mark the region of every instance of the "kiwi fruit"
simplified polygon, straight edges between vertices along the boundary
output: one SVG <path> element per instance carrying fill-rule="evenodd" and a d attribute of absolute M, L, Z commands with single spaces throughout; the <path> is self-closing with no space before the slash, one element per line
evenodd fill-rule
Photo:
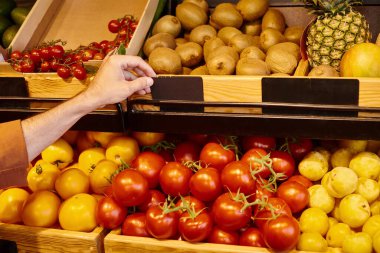
<path fill-rule="evenodd" d="M 174 39 L 173 35 L 166 33 L 158 33 L 147 39 L 143 47 L 143 51 L 146 56 L 149 57 L 150 53 L 156 48 L 163 47 L 174 49 L 176 46 L 175 37 Z"/>
<path fill-rule="evenodd" d="M 246 48 L 254 44 L 254 40 L 253 36 L 246 34 L 238 34 L 236 35 L 230 39 L 228 45 L 235 49 L 239 54 Z"/>
<path fill-rule="evenodd" d="M 285 31 L 286 24 L 284 15 L 278 10 L 274 9 L 269 9 L 265 14 L 262 20 L 262 29 L 263 31 L 268 28 L 276 29 L 282 33 Z"/>
<path fill-rule="evenodd" d="M 178 46 L 175 50 L 177 52 L 181 59 L 182 66 L 187 67 L 192 67 L 199 64 L 202 61 L 203 57 L 203 51 L 202 47 L 198 44 L 194 42 L 188 42 Z"/>
<path fill-rule="evenodd" d="M 269 7 L 269 0 L 240 0 L 237 4 L 236 8 L 237 8 L 243 17 L 244 20 L 249 21 L 254 21 L 262 17 L 267 11 Z"/>
<path fill-rule="evenodd" d="M 337 72 L 335 68 L 329 65 L 320 65 L 316 67 L 315 67 L 309 72 L 308 76 L 317 77 L 339 77 L 339 73 Z"/>
<path fill-rule="evenodd" d="M 210 74 L 208 70 L 206 65 L 201 65 L 203 66 L 200 66 L 196 68 L 191 71 L 190 75 L 208 75 Z"/>
<path fill-rule="evenodd" d="M 175 40 L 176 46 L 183 44 L 188 42 L 189 41 L 184 38 L 176 38 Z"/>
<path fill-rule="evenodd" d="M 192 71 L 192 69 L 187 67 L 182 67 L 182 75 L 189 75 Z"/>
<path fill-rule="evenodd" d="M 208 40 L 204 43 L 203 49 L 204 59 L 207 59 L 208 55 L 212 52 L 217 48 L 221 46 L 225 46 L 225 43 L 219 37 L 215 37 Z"/>
<path fill-rule="evenodd" d="M 256 21 L 252 21 L 244 23 L 241 29 L 243 33 L 248 34 L 254 36 L 259 36 L 261 32 L 261 20 L 254 20 Z"/>
<path fill-rule="evenodd" d="M 205 41 L 211 39 L 212 37 L 216 37 L 217 33 L 216 29 L 210 25 L 202 25 L 193 29 L 190 33 L 190 41 L 197 43 L 202 46 L 204 45 Z"/>
<path fill-rule="evenodd" d="M 150 53 L 148 62 L 149 64 L 157 74 L 178 74 L 182 73 L 182 68 L 181 59 L 177 52 L 171 48 L 159 47 L 160 48 L 156 48 Z"/>
<path fill-rule="evenodd" d="M 185 0 L 182 2 L 189 2 L 197 5 L 202 8 L 205 12 L 206 13 L 210 12 L 209 11 L 209 6 L 207 1 L 205 0 Z"/>
<path fill-rule="evenodd" d="M 285 38 L 280 31 L 277 30 L 272 28 L 269 28 L 265 30 L 260 34 L 260 40 L 261 48 L 266 52 L 270 47 L 274 45 L 285 41 Z"/>
<path fill-rule="evenodd" d="M 236 61 L 235 60 L 231 55 L 227 54 L 219 54 L 212 57 L 210 56 L 207 61 L 206 64 L 210 74 L 213 75 L 229 75 L 234 74 L 236 65 Z"/>
<path fill-rule="evenodd" d="M 281 42 L 283 43 L 279 43 L 272 46 L 268 49 L 267 54 L 271 52 L 269 51 L 276 50 L 285 51 L 290 53 L 296 57 L 296 58 L 298 62 L 301 58 L 300 47 L 296 44 L 292 42 Z"/>
<path fill-rule="evenodd" d="M 238 62 L 236 66 L 236 74 L 239 75 L 256 75 L 265 76 L 270 74 L 270 71 L 268 66 L 267 63 L 262 60 L 258 59 L 243 58 L 238 61 Z"/>
<path fill-rule="evenodd" d="M 202 8 L 197 5 L 190 2 L 184 2 L 176 6 L 176 16 L 180 21 L 183 29 L 190 31 L 191 30 L 198 26 L 205 24 L 208 22 L 208 17 L 206 13 Z"/>
<path fill-rule="evenodd" d="M 295 56 L 292 54 L 288 52 L 281 50 L 272 50 L 267 54 L 266 58 L 266 62 L 269 66 L 270 70 L 274 73 L 285 73 L 290 75 L 293 74 L 297 66 L 298 62 Z"/>
<path fill-rule="evenodd" d="M 220 29 L 217 34 L 217 37 L 221 38 L 225 44 L 228 44 L 230 39 L 236 35 L 238 34 L 242 34 L 242 32 L 238 29 L 234 27 L 224 27 Z"/>
<path fill-rule="evenodd" d="M 210 21 L 211 19 L 213 26 L 217 28 L 215 29 L 220 29 L 227 26 L 232 27 L 238 28 L 242 27 L 243 19 L 241 15 L 234 5 L 230 3 L 220 3 L 222 4 L 218 4 L 212 13 L 210 17 Z"/>
<path fill-rule="evenodd" d="M 304 31 L 304 28 L 297 26 L 290 26 L 292 27 L 287 27 L 285 30 L 284 35 L 287 41 L 295 43 L 299 45 L 300 43 L 300 41 Z"/>
<path fill-rule="evenodd" d="M 205 58 L 206 63 L 213 58 L 218 56 L 221 55 L 229 55 L 234 60 L 235 64 L 236 64 L 239 59 L 239 55 L 235 49 L 231 47 L 227 46 L 221 46 L 210 52 L 210 53 L 207 58 Z"/>
<path fill-rule="evenodd" d="M 174 16 L 170 15 L 166 15 L 166 16 L 161 17 L 156 23 L 153 28 L 152 34 L 154 35 L 160 33 L 167 33 L 171 34 L 175 38 L 180 34 L 181 30 L 181 24 L 178 18 Z"/>
<path fill-rule="evenodd" d="M 264 52 L 259 48 L 255 46 L 250 46 L 246 48 L 240 53 L 240 59 L 244 58 L 253 59 L 257 59 L 262 60 L 264 61 L 266 56 Z"/>

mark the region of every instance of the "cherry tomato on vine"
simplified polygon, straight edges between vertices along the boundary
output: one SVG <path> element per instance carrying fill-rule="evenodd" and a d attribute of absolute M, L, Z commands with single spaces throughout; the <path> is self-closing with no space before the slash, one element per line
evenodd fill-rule
<path fill-rule="evenodd" d="M 266 245 L 264 241 L 262 233 L 258 228 L 250 227 L 251 228 L 247 228 L 240 236 L 239 241 L 239 245 L 245 246 L 260 247 L 265 247 Z"/>
<path fill-rule="evenodd" d="M 278 178 L 278 180 L 285 180 L 291 177 L 293 174 L 295 170 L 295 162 L 293 158 L 289 153 L 282 151 L 272 151 L 270 154 L 270 158 L 272 159 L 272 163 L 273 169 L 276 173 L 283 173 L 285 177 L 281 178 Z"/>
<path fill-rule="evenodd" d="M 41 64 L 40 69 L 41 72 L 49 72 L 51 68 L 50 65 L 51 64 L 47 61 L 43 61 Z"/>
<path fill-rule="evenodd" d="M 253 148 L 249 150 L 243 155 L 243 156 L 240 161 L 245 162 L 252 167 L 250 168 L 255 171 L 255 177 L 259 177 L 263 179 L 267 179 L 272 174 L 268 167 L 269 166 L 265 166 L 265 163 L 269 163 L 269 159 L 265 158 L 268 154 L 264 149 L 260 148 Z"/>
<path fill-rule="evenodd" d="M 223 229 L 232 231 L 240 229 L 246 226 L 249 222 L 251 218 L 252 210 L 250 206 L 242 210 L 245 205 L 241 202 L 233 199 L 238 194 L 234 193 L 224 193 L 217 198 L 214 202 L 212 206 L 212 214 L 214 221 L 219 227 Z"/>
<path fill-rule="evenodd" d="M 209 237 L 208 238 L 208 242 L 213 243 L 221 244 L 238 245 L 239 243 L 239 234 L 235 231 L 230 231 L 224 230 L 218 227 L 219 226 L 214 226 L 214 227 L 211 232 Z"/>
<path fill-rule="evenodd" d="M 178 234 L 179 212 L 171 212 L 165 215 L 163 209 L 159 206 L 150 206 L 146 213 L 146 227 L 149 234 L 154 237 L 158 239 L 177 239 Z"/>
<path fill-rule="evenodd" d="M 256 182 L 256 192 L 255 199 L 267 199 L 273 197 L 275 197 L 275 193 L 276 189 L 275 189 L 273 184 L 270 185 L 268 181 L 269 180 L 259 178 Z"/>
<path fill-rule="evenodd" d="M 121 26 L 120 22 L 117 20 L 111 20 L 108 24 L 108 28 L 111 33 L 118 33 L 119 30 Z"/>
<path fill-rule="evenodd" d="M 141 204 L 136 207 L 142 212 L 146 212 L 150 206 L 163 204 L 165 201 L 165 196 L 161 191 L 155 190 L 149 190 L 148 198 Z"/>
<path fill-rule="evenodd" d="M 302 211 L 308 205 L 310 196 L 309 192 L 305 186 L 297 182 L 287 181 L 281 184 L 278 189 L 276 193 L 277 197 L 278 197 L 284 200 L 288 205 L 293 213 L 296 213 Z"/>
<path fill-rule="evenodd" d="M 178 162 L 170 162 L 163 166 L 160 172 L 159 178 L 159 182 L 163 192 L 169 195 L 174 196 L 179 196 L 179 195 L 183 196 L 189 194 L 189 183 L 190 179 L 193 174 L 193 172 L 187 167 Z"/>
<path fill-rule="evenodd" d="M 229 163 L 225 166 L 221 172 L 221 182 L 224 187 L 225 191 L 237 192 L 239 191 L 244 194 L 248 196 L 254 194 L 256 190 L 256 182 L 251 174 L 250 167 L 246 162 L 240 161 L 234 161 Z"/>
<path fill-rule="evenodd" d="M 191 178 L 189 184 L 191 194 L 202 201 L 209 202 L 214 200 L 221 194 L 222 190 L 222 185 L 220 177 L 218 170 L 214 168 L 209 167 L 207 168 L 203 168 L 197 171 Z"/>
<path fill-rule="evenodd" d="M 34 72 L 35 68 L 35 66 L 34 62 L 30 59 L 25 59 L 21 61 L 20 65 L 22 72 L 26 73 L 30 73 Z"/>
<path fill-rule="evenodd" d="M 179 162 L 184 163 L 188 161 L 192 162 L 197 160 L 198 162 L 201 149 L 196 143 L 188 141 L 178 144 L 176 147 L 173 154 L 175 161 Z"/>
<path fill-rule="evenodd" d="M 73 76 L 79 80 L 85 80 L 87 78 L 87 74 L 85 68 L 81 66 L 77 66 L 73 71 Z"/>
<path fill-rule="evenodd" d="M 32 49 L 34 50 L 31 50 L 30 54 L 30 58 L 33 62 L 33 63 L 37 65 L 38 64 L 40 63 L 42 58 L 41 57 L 40 50 L 36 49 Z"/>
<path fill-rule="evenodd" d="M 82 52 L 81 59 L 85 62 L 93 59 L 96 52 L 93 50 L 89 49 L 86 49 Z"/>
<path fill-rule="evenodd" d="M 148 183 L 150 189 L 153 189 L 157 187 L 159 183 L 159 178 L 160 172 L 162 168 L 166 163 L 163 157 L 153 152 L 147 151 L 145 151 L 141 153 L 132 161 L 131 166 L 133 168 L 140 172 L 146 179 Z"/>
<path fill-rule="evenodd" d="M 118 227 L 122 224 L 125 219 L 127 214 L 127 210 L 123 207 L 118 204 L 113 198 L 108 197 L 104 197 L 98 201 L 96 209 L 96 215 L 97 223 L 104 228 L 109 229 L 114 229 Z"/>
<path fill-rule="evenodd" d="M 20 51 L 16 50 L 14 51 L 12 51 L 11 55 L 10 53 L 10 58 L 16 60 L 18 60 L 22 59 L 22 53 Z"/>
<path fill-rule="evenodd" d="M 191 242 L 199 242 L 203 241 L 208 238 L 211 232 L 213 227 L 213 223 L 212 218 L 209 213 L 205 212 L 200 213 L 194 218 L 190 217 L 189 212 L 185 212 L 180 216 L 179 223 L 179 231 L 182 239 Z"/>
<path fill-rule="evenodd" d="M 235 160 L 235 155 L 234 151 L 224 147 L 222 145 L 212 142 L 210 142 L 205 145 L 201 151 L 200 156 L 200 160 L 212 167 L 216 168 L 220 171 L 229 163 Z"/>
<path fill-rule="evenodd" d="M 256 225 L 259 229 L 262 229 L 267 221 L 273 218 L 273 214 L 277 215 L 281 214 L 285 215 L 292 216 L 292 213 L 290 208 L 286 202 L 283 199 L 275 197 L 274 197 L 267 199 L 266 204 L 260 207 L 258 204 L 255 208 L 254 215 L 254 221 Z"/>
<path fill-rule="evenodd" d="M 51 57 L 58 58 L 62 58 L 64 54 L 64 48 L 60 45 L 55 45 L 51 47 L 50 52 Z"/>
<path fill-rule="evenodd" d="M 182 198 L 177 201 L 176 206 L 177 207 L 182 206 L 183 208 L 185 200 L 187 202 L 186 204 L 190 206 L 190 208 L 194 209 L 195 212 L 197 212 L 201 211 L 205 209 L 205 204 L 200 200 L 194 197 L 189 195 L 189 196 L 182 197 Z M 180 210 L 177 212 L 181 214 L 184 212 L 181 210 Z"/>
<path fill-rule="evenodd" d="M 133 213 L 135 214 L 128 215 L 124 222 L 123 221 L 122 229 L 122 233 L 123 235 L 132 236 L 146 237 L 150 237 L 150 236 L 146 228 L 146 214 L 144 213 Z"/>
<path fill-rule="evenodd" d="M 301 138 L 303 139 L 297 139 L 294 141 L 289 141 L 289 149 L 291 154 L 296 161 L 301 161 L 306 155 L 307 154 L 311 152 L 313 148 L 313 144 L 311 140 L 309 139 Z"/>
<path fill-rule="evenodd" d="M 52 57 L 50 50 L 51 50 L 51 47 L 44 47 L 40 49 L 40 54 L 42 59 L 45 60 L 50 60 Z"/>
<path fill-rule="evenodd" d="M 58 76 L 64 79 L 66 79 L 70 77 L 71 76 L 71 72 L 69 68 L 65 66 L 59 66 L 57 70 L 57 72 Z"/>
<path fill-rule="evenodd" d="M 101 52 L 99 52 L 95 54 L 93 59 L 96 60 L 103 60 L 105 58 L 105 54 Z"/>
<path fill-rule="evenodd" d="M 253 148 L 260 148 L 265 150 L 269 152 L 270 150 L 274 150 L 276 147 L 276 139 L 272 137 L 258 136 L 246 136 L 242 138 L 242 142 L 243 150 L 246 151 L 247 151 Z"/>
<path fill-rule="evenodd" d="M 52 59 L 50 62 L 50 67 L 53 71 L 57 71 L 60 66 L 61 66 L 59 60 L 57 59 Z"/>
<path fill-rule="evenodd" d="M 267 246 L 275 251 L 287 251 L 293 249 L 296 245 L 298 241 L 300 234 L 300 228 L 298 222 L 295 218 L 291 216 L 282 215 L 274 219 L 269 220 L 265 225 L 263 229 L 263 238 Z"/>

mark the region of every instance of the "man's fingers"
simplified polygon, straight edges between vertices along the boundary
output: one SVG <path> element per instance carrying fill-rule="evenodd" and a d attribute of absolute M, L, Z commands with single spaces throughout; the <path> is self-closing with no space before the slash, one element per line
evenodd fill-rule
<path fill-rule="evenodd" d="M 145 93 L 145 89 L 150 88 L 153 84 L 153 79 L 149 77 L 141 77 L 127 83 L 128 87 L 132 94 L 138 91 L 143 90 Z"/>
<path fill-rule="evenodd" d="M 154 77 L 157 75 L 156 74 L 153 69 L 149 66 L 149 64 L 144 61 L 141 57 L 135 56 L 127 56 L 117 55 L 110 57 L 120 66 L 125 70 L 132 69 L 137 69 L 141 70 L 144 74 L 146 76 Z"/>

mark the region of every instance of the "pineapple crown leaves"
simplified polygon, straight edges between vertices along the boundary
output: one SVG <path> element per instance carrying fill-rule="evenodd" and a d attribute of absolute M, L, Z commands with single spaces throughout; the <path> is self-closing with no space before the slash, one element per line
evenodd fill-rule
<path fill-rule="evenodd" d="M 335 14 L 342 12 L 346 12 L 350 11 L 352 6 L 355 5 L 361 5 L 363 4 L 363 0 L 301 0 L 301 2 L 305 3 L 305 7 L 310 10 L 311 15 L 312 14 L 321 15 L 328 13 Z"/>

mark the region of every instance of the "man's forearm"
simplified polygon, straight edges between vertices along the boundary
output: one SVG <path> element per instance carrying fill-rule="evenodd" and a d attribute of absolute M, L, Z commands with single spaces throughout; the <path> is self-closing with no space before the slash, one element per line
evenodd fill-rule
<path fill-rule="evenodd" d="M 49 145 L 58 139 L 78 121 L 82 117 L 88 113 L 96 109 L 98 107 L 89 98 L 86 92 L 84 92 L 44 113 L 29 118 L 22 121 L 22 126 L 26 144 L 29 162 L 32 160 L 38 155 Z"/>

